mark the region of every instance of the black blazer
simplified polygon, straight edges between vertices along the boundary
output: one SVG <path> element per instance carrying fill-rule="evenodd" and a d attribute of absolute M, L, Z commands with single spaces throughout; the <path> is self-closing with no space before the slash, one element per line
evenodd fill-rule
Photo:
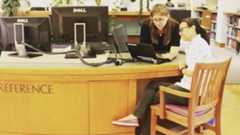
<path fill-rule="evenodd" d="M 168 21 L 166 25 L 168 25 L 168 27 L 172 27 L 168 30 L 171 30 L 170 35 L 171 33 L 170 40 L 167 44 L 163 42 L 164 38 L 164 36 L 166 36 L 165 32 L 161 37 L 159 35 L 158 40 L 158 44 L 152 42 L 151 33 L 151 29 L 149 24 L 150 22 L 151 21 L 147 20 L 142 24 L 141 28 L 140 39 L 140 43 L 146 43 L 153 44 L 155 48 L 156 51 L 162 53 L 169 52 L 171 46 L 179 46 L 180 44 L 179 26 L 179 24 L 175 21 L 171 19 L 168 19 Z"/>

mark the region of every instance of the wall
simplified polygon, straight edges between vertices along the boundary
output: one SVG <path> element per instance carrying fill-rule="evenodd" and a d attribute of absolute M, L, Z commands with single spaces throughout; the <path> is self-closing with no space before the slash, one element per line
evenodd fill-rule
<path fill-rule="evenodd" d="M 208 0 L 206 1 L 206 5 L 209 9 L 213 10 L 216 10 L 217 5 L 218 1 L 219 0 Z"/>
<path fill-rule="evenodd" d="M 0 0 L 0 17 L 2 14 L 2 0 Z"/>
<path fill-rule="evenodd" d="M 223 0 L 224 2 L 224 8 L 226 12 L 237 12 L 235 11 L 240 10 L 240 5 L 239 7 L 240 1 L 238 0 Z"/>
<path fill-rule="evenodd" d="M 51 0 L 30 0 L 32 8 L 33 7 L 48 7 L 51 2 Z"/>

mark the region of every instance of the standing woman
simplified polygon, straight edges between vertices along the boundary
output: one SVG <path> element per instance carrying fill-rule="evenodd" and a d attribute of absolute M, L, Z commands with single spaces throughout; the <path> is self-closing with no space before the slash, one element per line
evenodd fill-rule
<path fill-rule="evenodd" d="M 191 83 L 192 79 L 192 74 L 196 63 L 205 62 L 210 62 L 214 59 L 210 47 L 204 38 L 202 38 L 204 34 L 203 31 L 198 22 L 193 19 L 187 18 L 181 22 L 179 27 L 180 31 L 181 39 L 182 40 L 189 43 L 185 51 L 186 55 L 185 60 L 185 65 L 179 65 L 179 68 L 182 69 L 183 76 L 180 81 L 172 84 L 164 84 L 159 81 L 153 81 L 149 83 L 144 92 L 133 113 L 126 116 L 111 123 L 121 126 L 133 126 L 137 127 L 137 135 L 150 135 L 150 106 L 155 104 L 159 104 L 160 99 L 159 94 L 159 86 L 164 85 L 174 89 L 178 91 L 190 92 Z M 165 94 L 165 101 L 167 104 L 188 105 L 188 99 L 176 96 L 169 94 Z"/>
<path fill-rule="evenodd" d="M 173 19 L 170 16 L 170 12 L 168 8 L 165 5 L 161 4 L 156 4 L 151 11 L 151 15 L 149 19 L 144 22 L 141 28 L 140 38 L 140 42 L 142 43 L 146 43 L 153 44 L 156 51 L 160 53 L 166 53 L 170 51 L 170 47 L 173 46 L 179 46 L 180 42 L 179 30 L 179 26 L 177 22 Z"/>

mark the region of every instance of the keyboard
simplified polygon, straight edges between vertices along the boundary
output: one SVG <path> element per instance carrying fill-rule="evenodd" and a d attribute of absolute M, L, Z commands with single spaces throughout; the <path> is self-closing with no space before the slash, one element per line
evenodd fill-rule
<path fill-rule="evenodd" d="M 138 60 L 142 62 L 150 63 L 155 64 L 159 64 L 167 62 L 170 62 L 172 60 L 161 58 L 154 58 L 141 56 L 137 56 Z"/>
<path fill-rule="evenodd" d="M 110 50 L 110 45 L 106 42 L 87 42 L 86 45 L 90 47 L 91 51 L 95 52 L 95 54 L 100 54 L 105 53 L 106 50 Z"/>
<path fill-rule="evenodd" d="M 44 55 L 39 53 L 33 52 L 27 52 L 26 56 L 19 56 L 18 53 L 10 53 L 9 56 L 19 57 L 28 58 L 32 58 L 41 56 Z"/>

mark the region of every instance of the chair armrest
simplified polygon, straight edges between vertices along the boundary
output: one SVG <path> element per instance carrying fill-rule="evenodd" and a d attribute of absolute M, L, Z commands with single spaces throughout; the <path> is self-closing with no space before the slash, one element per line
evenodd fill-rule
<path fill-rule="evenodd" d="M 191 98 L 191 96 L 190 92 L 184 92 L 173 89 L 165 86 L 160 86 L 159 88 L 161 93 L 162 92 L 167 93 L 181 97 L 190 98 Z"/>

